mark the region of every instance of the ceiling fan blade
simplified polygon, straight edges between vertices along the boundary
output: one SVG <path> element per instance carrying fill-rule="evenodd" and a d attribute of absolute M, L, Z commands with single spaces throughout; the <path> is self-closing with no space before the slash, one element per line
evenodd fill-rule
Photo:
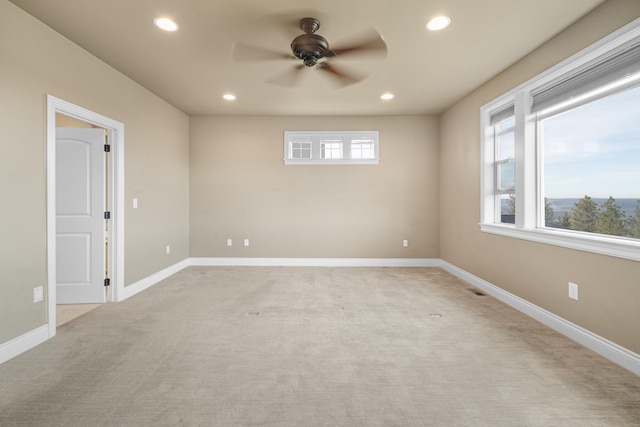
<path fill-rule="evenodd" d="M 270 79 L 266 81 L 279 86 L 291 88 L 296 86 L 302 73 L 301 72 L 305 67 L 302 63 L 292 68 L 286 72 L 280 75 Z"/>
<path fill-rule="evenodd" d="M 339 85 L 337 86 L 343 87 L 354 84 L 364 79 L 366 76 L 362 74 L 357 74 L 353 72 L 348 72 L 342 68 L 338 68 L 326 61 L 319 64 L 317 68 L 333 78 L 333 81 Z"/>
<path fill-rule="evenodd" d="M 232 57 L 238 62 L 246 62 L 270 60 L 291 59 L 297 59 L 290 53 L 286 53 L 256 46 L 249 45 L 241 43 L 233 43 L 232 48 Z"/>
<path fill-rule="evenodd" d="M 339 47 L 333 48 L 325 54 L 325 57 L 329 57 L 342 56 L 348 54 L 374 54 L 387 56 L 387 46 L 381 35 L 376 30 L 369 30 L 353 40 L 348 44 Z"/>

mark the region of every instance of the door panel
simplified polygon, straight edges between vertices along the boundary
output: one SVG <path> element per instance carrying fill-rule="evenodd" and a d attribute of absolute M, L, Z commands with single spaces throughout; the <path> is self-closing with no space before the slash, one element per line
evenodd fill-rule
<path fill-rule="evenodd" d="M 58 233 L 56 241 L 57 247 L 57 251 L 64 256 L 57 256 L 57 281 L 68 285 L 75 284 L 91 283 L 91 261 L 90 257 L 91 251 L 91 233 Z M 69 260 L 77 260 L 80 262 L 69 262 Z"/>
<path fill-rule="evenodd" d="M 104 194 L 105 178 L 104 129 L 92 129 L 56 128 L 56 299 L 58 304 L 82 303 L 105 303 L 105 295 L 103 283 L 105 268 L 104 221 Z"/>
<path fill-rule="evenodd" d="M 92 206 L 91 201 L 91 166 L 91 158 L 92 148 L 90 142 L 72 139 L 68 137 L 57 137 L 57 189 L 62 190 L 56 192 L 56 207 L 58 216 L 75 217 L 87 217 L 91 215 Z M 57 133 L 68 134 L 72 130 L 64 128 Z"/>

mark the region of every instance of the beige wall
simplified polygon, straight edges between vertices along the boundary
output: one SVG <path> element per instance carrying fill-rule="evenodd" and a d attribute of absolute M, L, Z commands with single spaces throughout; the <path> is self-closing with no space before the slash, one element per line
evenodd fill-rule
<path fill-rule="evenodd" d="M 191 257 L 382 257 L 401 258 L 420 257 L 439 258 L 438 206 L 438 127 L 435 117 L 191 117 Z M 283 134 L 284 130 L 380 130 L 380 164 L 351 166 L 284 166 L 283 161 Z M 247 249 L 240 244 L 243 238 L 250 238 L 250 245 Z M 226 238 L 233 238 L 234 247 L 226 247 Z M 402 239 L 409 239 L 409 247 L 402 248 Z"/>
<path fill-rule="evenodd" d="M 640 336 L 638 330 L 640 323 L 640 263 L 631 261 L 483 233 L 479 231 L 480 211 L 480 131 L 479 112 L 481 106 L 634 19 L 640 16 L 640 2 L 633 0 L 611 0 L 458 103 L 441 117 L 440 166 L 441 258 L 510 292 L 635 352 L 640 354 Z M 577 282 L 580 286 L 579 302 L 567 298 L 567 281 Z"/>
<path fill-rule="evenodd" d="M 46 303 L 31 304 L 32 287 L 46 284 L 46 250 L 45 97 L 48 93 L 125 123 L 126 284 L 130 284 L 188 257 L 439 257 L 639 354 L 640 294 L 640 263 L 487 234 L 479 232 L 480 106 L 640 15 L 640 2 L 633 0 L 611 0 L 458 103 L 438 119 L 431 117 L 216 117 L 189 118 L 6 1 L 0 0 L 0 139 L 4 155 L 0 157 L 0 189 L 2 232 L 0 239 L 0 344 L 47 323 Z M 381 163 L 377 166 L 284 166 L 282 160 L 283 130 L 338 130 L 380 130 Z M 580 283 L 580 301 L 567 299 L 566 281 Z M 140 208 L 133 211 L 130 199 L 139 198 Z M 239 245 L 244 237 L 252 240 L 249 249 Z M 226 247 L 226 238 L 234 238 L 234 247 Z M 410 246 L 402 249 L 401 240 L 409 238 Z M 173 248 L 170 255 L 164 254 L 167 243 Z"/>
<path fill-rule="evenodd" d="M 188 257 L 188 117 L 5 0 L 0 0 L 0 140 L 4 154 L 0 157 L 0 220 L 2 233 L 0 239 L 0 344 L 47 323 L 46 302 L 32 303 L 32 288 L 46 284 L 46 174 L 45 139 L 46 95 L 50 94 L 124 123 L 125 127 L 125 194 L 126 200 L 125 239 L 126 285 L 134 282 Z M 140 198 L 140 209 L 130 209 L 133 196 Z M 166 244 L 171 244 L 171 255 L 164 254 Z"/>

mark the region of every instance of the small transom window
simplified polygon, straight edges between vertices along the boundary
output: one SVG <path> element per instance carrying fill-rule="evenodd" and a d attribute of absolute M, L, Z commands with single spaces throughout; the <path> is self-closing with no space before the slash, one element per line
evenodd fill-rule
<path fill-rule="evenodd" d="M 365 164 L 378 164 L 379 160 L 378 153 L 378 142 L 379 136 L 377 131 L 309 131 L 305 132 L 293 131 L 284 131 L 284 162 L 288 165 Z"/>

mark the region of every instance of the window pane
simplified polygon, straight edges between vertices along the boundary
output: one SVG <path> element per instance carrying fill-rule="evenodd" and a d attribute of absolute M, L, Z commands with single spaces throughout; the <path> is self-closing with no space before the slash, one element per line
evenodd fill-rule
<path fill-rule="evenodd" d="M 291 141 L 290 144 L 290 149 L 289 158 L 294 159 L 311 159 L 311 142 L 295 142 Z"/>
<path fill-rule="evenodd" d="M 500 209 L 500 217 L 498 222 L 508 224 L 515 224 L 515 194 L 502 194 L 498 197 Z"/>
<path fill-rule="evenodd" d="M 515 157 L 515 143 L 514 132 L 508 132 L 508 133 L 497 136 L 497 152 L 496 159 L 499 160 L 507 159 Z"/>
<path fill-rule="evenodd" d="M 640 238 L 640 208 L 638 204 L 640 197 L 640 119 L 640 86 L 589 103 L 541 121 L 541 140 L 543 145 L 544 195 L 547 207 L 545 223 L 549 226 L 603 234 Z"/>
<path fill-rule="evenodd" d="M 373 159 L 375 155 L 374 150 L 374 144 L 372 140 L 351 140 L 351 159 Z"/>
<path fill-rule="evenodd" d="M 498 191 L 504 191 L 513 190 L 515 187 L 515 162 L 511 161 L 501 163 L 497 163 L 498 189 Z"/>
<path fill-rule="evenodd" d="M 515 118 L 512 116 L 497 123 L 494 127 L 495 141 L 495 167 L 496 181 L 495 196 L 497 199 L 499 216 L 495 219 L 497 223 L 515 224 L 515 148 Z"/>
<path fill-rule="evenodd" d="M 498 132 L 502 132 L 509 129 L 513 129 L 515 126 L 515 116 L 513 116 L 500 122 L 496 125 L 497 130 Z"/>
<path fill-rule="evenodd" d="M 321 158 L 326 159 L 342 159 L 342 141 L 321 141 Z"/>

